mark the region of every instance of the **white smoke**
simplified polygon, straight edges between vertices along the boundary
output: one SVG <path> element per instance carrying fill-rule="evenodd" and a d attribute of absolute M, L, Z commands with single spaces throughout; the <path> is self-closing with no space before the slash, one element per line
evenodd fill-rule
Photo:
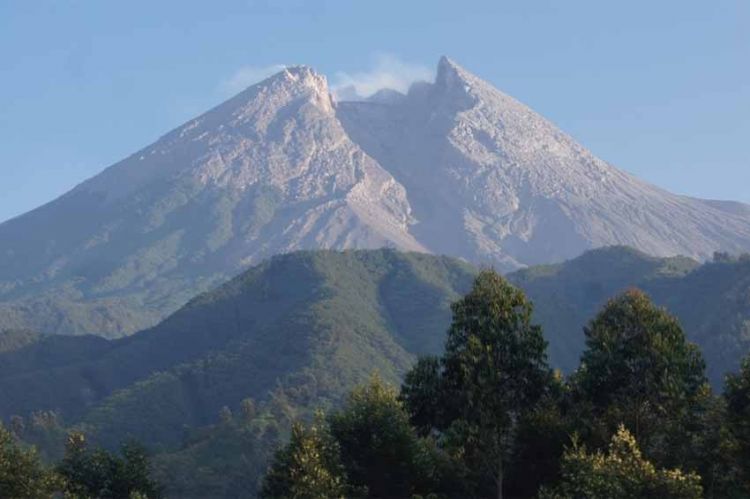
<path fill-rule="evenodd" d="M 353 73 L 341 71 L 335 73 L 332 82 L 332 91 L 337 100 L 357 100 L 369 97 L 381 89 L 390 89 L 405 93 L 411 84 L 417 81 L 432 81 L 434 77 L 434 71 L 426 66 L 406 62 L 392 55 L 386 54 L 379 54 L 374 57 L 372 69 Z"/>

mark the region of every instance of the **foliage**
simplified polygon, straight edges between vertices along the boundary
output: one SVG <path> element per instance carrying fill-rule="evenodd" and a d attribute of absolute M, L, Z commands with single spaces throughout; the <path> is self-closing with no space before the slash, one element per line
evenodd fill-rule
<path fill-rule="evenodd" d="M 409 423 L 409 416 L 398 399 L 396 390 L 384 383 L 378 376 L 374 376 L 368 383 L 354 389 L 342 409 L 333 413 L 329 418 L 330 431 L 341 449 L 342 461 L 351 484 L 366 492 L 368 497 L 410 497 L 415 494 L 426 494 L 437 488 L 440 480 L 435 454 L 427 441 L 420 439 Z"/>
<path fill-rule="evenodd" d="M 332 499 L 346 497 L 347 487 L 344 469 L 341 463 L 339 447 L 337 442 L 330 434 L 321 414 L 309 427 L 297 422 L 293 425 L 290 441 L 285 447 L 278 451 L 264 481 L 260 496 L 266 498 Z"/>
<path fill-rule="evenodd" d="M 263 497 L 315 497 L 319 488 L 310 486 L 323 480 L 324 488 L 330 485 L 329 480 L 336 476 L 335 491 L 348 497 L 392 498 L 409 497 L 434 497 L 436 492 L 452 497 L 464 496 L 467 492 L 461 482 L 466 474 L 461 465 L 436 446 L 432 438 L 419 436 L 409 422 L 409 418 L 394 389 L 374 374 L 367 383 L 357 387 L 351 392 L 341 409 L 334 411 L 324 420 L 320 413 L 309 427 L 295 422 L 290 442 L 278 452 L 264 483 Z M 308 447 L 316 450 L 316 461 L 310 462 Z M 303 463 L 303 456 L 309 459 Z M 307 491 L 307 496 L 299 491 Z"/>
<path fill-rule="evenodd" d="M 569 436 L 574 427 L 569 419 L 566 405 L 567 387 L 560 373 L 556 372 L 549 386 L 549 390 L 531 410 L 525 412 L 519 420 L 516 436 L 516 448 L 509 461 L 505 489 L 509 497 L 533 497 L 542 485 L 552 483 L 559 479 L 560 471 L 560 462 L 565 446 L 569 441 Z"/>
<path fill-rule="evenodd" d="M 149 460 L 144 449 L 138 444 L 134 442 L 124 444 L 120 451 L 121 457 L 102 449 L 88 450 L 83 433 L 72 433 L 69 438 L 65 456 L 57 467 L 58 473 L 66 479 L 66 493 L 78 498 L 88 498 L 115 499 L 131 497 L 142 497 L 153 499 L 161 497 L 161 488 L 151 477 Z"/>
<path fill-rule="evenodd" d="M 634 433 L 645 455 L 655 466 L 699 472 L 706 497 L 742 497 L 747 483 L 741 371 L 724 397 L 716 397 L 704 382 L 698 353 L 686 342 L 675 320 L 649 303 L 602 309 L 610 320 L 596 322 L 597 343 L 578 373 L 567 380 L 552 374 L 540 360 L 545 348 L 532 319 L 545 324 L 554 363 L 577 356 L 585 344 L 578 325 L 624 287 L 636 283 L 676 313 L 710 356 L 714 379 L 748 348 L 750 269 L 747 259 L 726 259 L 701 266 L 686 259 L 655 259 L 621 248 L 593 251 L 571 262 L 523 271 L 509 278 L 537 299 L 535 314 L 519 290 L 495 276 L 485 288 L 458 301 L 452 327 L 450 303 L 469 290 L 475 275 L 472 268 L 451 259 L 389 251 L 304 252 L 276 257 L 210 293 L 198 297 L 172 317 L 151 330 L 115 342 L 93 337 L 41 337 L 0 354 L 0 412 L 16 437 L 39 448 L 42 460 L 55 461 L 62 456 L 67 432 L 62 423 L 84 430 L 92 444 L 111 450 L 130 435 L 148 443 L 154 455 L 153 473 L 171 497 L 254 497 L 276 446 L 289 437 L 292 420 L 311 421 L 314 406 L 330 411 L 326 431 L 337 436 L 350 494 L 382 494 L 382 485 L 424 496 L 462 497 L 496 495 L 497 466 L 481 466 L 502 456 L 504 491 L 510 497 L 529 497 L 560 479 L 564 445 L 574 431 L 593 452 L 604 449 L 621 422 Z M 376 369 L 387 385 L 406 375 L 398 401 L 376 390 L 353 403 L 349 391 L 367 378 Z M 648 333 L 637 341 L 621 341 L 639 327 Z M 453 343 L 442 353 L 440 342 L 449 326 Z M 356 416 L 355 407 L 369 407 L 370 417 Z M 388 448 L 376 445 L 380 438 L 393 443 Z"/>
<path fill-rule="evenodd" d="M 425 356 L 419 358 L 413 368 L 406 373 L 400 395 L 401 400 L 405 403 L 410 415 L 410 420 L 421 435 L 426 436 L 431 434 L 434 429 L 447 427 L 449 425 L 447 412 L 452 412 L 446 409 L 452 406 L 443 406 L 441 395 L 442 389 L 442 371 L 441 358 L 433 356 Z"/>
<path fill-rule="evenodd" d="M 703 498 L 699 475 L 692 473 L 684 473 L 677 469 L 672 470 L 658 469 L 643 457 L 634 437 L 621 425 L 613 436 L 607 453 L 598 452 L 589 453 L 585 447 L 576 443 L 565 452 L 562 461 L 562 480 L 554 489 L 541 491 L 540 499 L 598 499 L 602 498 L 621 499 L 656 497 L 667 499 L 698 499 Z"/>
<path fill-rule="evenodd" d="M 732 471 L 737 475 L 736 486 L 744 494 L 750 496 L 750 354 L 744 360 L 738 373 L 731 374 L 727 377 L 724 395 L 727 411 L 726 423 L 732 445 L 730 451 L 734 459 L 735 466 Z"/>
<path fill-rule="evenodd" d="M 16 415 L 10 418 L 11 423 L 10 428 L 16 436 L 25 442 L 34 446 L 39 449 L 41 458 L 46 462 L 59 460 L 64 454 L 68 432 L 55 411 L 46 411 L 40 410 L 32 413 L 26 418 Z"/>
<path fill-rule="evenodd" d="M 45 499 L 50 497 L 55 493 L 62 490 L 64 485 L 63 479 L 58 475 L 44 466 L 34 448 L 24 449 L 16 440 L 15 436 L 0 423 L 0 497 L 24 499 Z"/>
<path fill-rule="evenodd" d="M 230 423 L 222 423 L 185 431 L 184 440 L 180 450 L 160 453 L 154 459 L 154 475 L 159 482 L 166 484 L 165 493 L 167 497 L 191 498 L 222 497 L 256 497 L 260 488 L 260 479 L 265 473 L 269 463 L 286 432 L 286 422 L 282 420 L 279 411 L 261 405 L 256 416 L 250 420 L 235 418 Z"/>
<path fill-rule="evenodd" d="M 609 247 L 589 251 L 570 261 L 551 266 L 532 267 L 507 275 L 510 281 L 524 290 L 535 305 L 535 319 L 543 328 L 550 343 L 549 353 L 552 364 L 567 373 L 575 370 L 584 347 L 584 340 L 579 331 L 607 300 L 629 288 L 638 288 L 647 293 L 656 304 L 668 308 L 682 324 L 689 340 L 699 345 L 707 361 L 707 375 L 714 389 L 721 389 L 725 373 L 737 369 L 744 353 L 750 351 L 750 261 L 747 257 L 731 258 L 702 264 L 684 257 L 660 258 L 652 257 L 628 247 Z"/>
<path fill-rule="evenodd" d="M 196 497 L 224 489 L 221 472 L 226 452 L 207 453 L 229 438 L 214 425 L 223 406 L 229 407 L 237 424 L 243 416 L 242 400 L 253 398 L 258 414 L 271 400 L 278 400 L 279 434 L 284 437 L 289 430 L 285 419 L 308 418 L 316 406 L 327 408 L 340 404 L 351 388 L 366 380 L 374 368 L 388 381 L 396 383 L 418 355 L 439 352 L 439 339 L 450 322 L 450 303 L 468 289 L 474 274 L 470 266 L 449 258 L 380 250 L 341 252 L 304 252 L 279 256 L 247 272 L 214 291 L 198 297 L 171 318 L 149 331 L 112 342 L 90 337 L 48 337 L 31 346 L 1 355 L 0 367 L 0 416 L 7 417 L 55 407 L 69 426 L 84 428 L 90 441 L 113 450 L 124 438 L 135 437 L 163 457 L 158 459 L 169 490 L 180 491 L 180 497 Z M 242 465 L 232 466 L 233 479 L 226 486 L 250 491 L 265 467 L 269 451 L 242 428 L 243 441 L 254 442 Z M 210 435 L 197 442 L 185 442 L 186 429 L 205 429 Z M 397 291 L 414 300 L 387 298 Z M 192 468 L 192 473 L 177 470 L 181 464 Z M 49 447 L 65 445 L 60 437 Z"/>
<path fill-rule="evenodd" d="M 581 366 L 572 379 L 574 398 L 582 408 L 590 410 L 592 418 L 589 422 L 594 438 L 605 439 L 622 422 L 630 429 L 649 455 L 661 463 L 670 462 L 670 456 L 687 454 L 688 450 L 680 447 L 686 436 L 687 426 L 693 418 L 692 410 L 706 384 L 703 359 L 697 347 L 687 342 L 677 320 L 653 304 L 645 294 L 636 290 L 631 290 L 610 301 L 585 330 L 586 348 L 581 359 Z"/>
<path fill-rule="evenodd" d="M 424 359 L 407 376 L 402 393 L 408 410 L 417 417 L 413 421 L 424 432 L 431 424 L 432 430 L 442 433 L 444 445 L 461 456 L 468 469 L 477 470 L 480 490 L 492 482 L 500 493 L 503 487 L 507 463 L 517 448 L 517 434 L 520 420 L 531 411 L 548 391 L 552 380 L 552 373 L 547 366 L 546 345 L 540 328 L 531 324 L 532 307 L 521 291 L 511 285 L 495 272 L 487 270 L 479 274 L 470 293 L 452 305 L 453 319 L 448 335 L 445 352 L 438 365 L 434 359 Z"/>

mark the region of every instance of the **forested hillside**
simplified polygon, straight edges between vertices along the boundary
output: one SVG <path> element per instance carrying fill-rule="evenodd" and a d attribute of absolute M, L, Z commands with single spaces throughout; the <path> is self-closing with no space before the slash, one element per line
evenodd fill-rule
<path fill-rule="evenodd" d="M 705 364 L 700 350 L 687 340 L 677 320 L 638 290 L 625 291 L 608 301 L 588 323 L 579 368 L 566 378 L 550 370 L 541 329 L 532 322 L 531 305 L 523 293 L 492 271 L 480 271 L 470 293 L 452 305 L 453 315 L 442 355 L 421 357 L 397 391 L 377 378 L 354 390 L 340 408 L 307 424 L 295 423 L 289 443 L 278 451 L 265 477 L 260 495 L 267 499 L 299 497 L 383 497 L 590 499 L 660 498 L 665 499 L 744 498 L 750 494 L 748 430 L 750 421 L 750 356 L 746 357 L 741 370 L 728 376 L 723 395 L 713 393 L 705 378 Z"/>
<path fill-rule="evenodd" d="M 750 434 L 750 355 L 746 356 L 741 368 L 727 377 L 721 395 L 710 389 L 700 348 L 687 340 L 678 320 L 638 290 L 624 291 L 606 302 L 588 322 L 584 332 L 585 344 L 577 370 L 565 377 L 550 367 L 542 329 L 533 322 L 532 305 L 524 293 L 491 269 L 478 272 L 469 292 L 453 302 L 443 348 L 435 355 L 422 355 L 404 375 L 399 391 L 376 371 L 365 382 L 339 379 L 356 387 L 338 390 L 337 401 L 313 392 L 315 381 L 344 371 L 338 358 L 288 385 L 280 381 L 265 399 L 244 398 L 237 405 L 220 407 L 213 424 L 184 429 L 180 443 L 160 440 L 160 432 L 148 428 L 139 435 L 158 454 L 150 457 L 137 442 L 126 442 L 114 453 L 97 446 L 118 447 L 102 437 L 108 432 L 131 428 L 129 417 L 147 427 L 178 399 L 158 387 L 162 376 L 156 376 L 156 390 L 125 389 L 110 398 L 125 403 L 100 406 L 104 419 L 90 418 L 66 430 L 54 411 L 35 411 L 28 420 L 17 415 L 10 418 L 8 430 L 0 423 L 0 497 L 45 498 L 63 492 L 68 496 L 136 499 L 168 497 L 356 498 L 458 498 L 621 499 L 656 497 L 666 499 L 741 498 L 750 495 Z M 29 443 L 39 446 L 56 465 L 44 464 Z M 179 391 L 181 370 L 162 386 Z M 141 414 L 127 410 L 136 400 L 144 405 Z M 232 379 L 209 370 L 218 381 Z M 355 294 L 365 288 L 346 287 Z"/>
<path fill-rule="evenodd" d="M 419 355 L 440 354 L 450 321 L 450 304 L 468 291 L 477 271 L 471 266 L 451 258 L 386 250 L 337 252 L 301 252 L 272 258 L 211 292 L 199 296 L 158 326 L 123 339 L 107 340 L 92 336 L 38 336 L 25 330 L 0 333 L 0 416 L 22 430 L 22 440 L 38 445 L 47 459 L 60 458 L 68 429 L 83 430 L 91 442 L 113 449 L 128 436 L 145 442 L 153 453 L 158 478 L 178 497 L 255 495 L 269 459 L 296 419 L 309 419 L 316 408 L 335 409 L 351 389 L 377 371 L 385 382 L 398 385 Z M 705 356 L 709 374 L 716 389 L 721 389 L 723 373 L 737 368 L 748 348 L 750 261 L 719 255 L 716 261 L 703 265 L 686 258 L 655 259 L 625 247 L 593 251 L 563 264 L 530 268 L 509 276 L 509 280 L 525 290 L 534 305 L 533 322 L 541 324 L 544 337 L 549 341 L 549 366 L 571 373 L 578 365 L 584 346 L 584 326 L 610 298 L 633 286 L 646 290 L 658 305 L 667 305 L 684 326 L 687 338 L 698 343 Z"/>
<path fill-rule="evenodd" d="M 265 465 L 265 449 L 272 449 L 293 418 L 309 414 L 315 407 L 336 405 L 352 387 L 377 370 L 385 379 L 397 383 L 419 354 L 438 352 L 442 346 L 442 335 L 450 319 L 449 305 L 469 288 L 475 270 L 455 259 L 381 250 L 358 252 L 304 252 L 275 257 L 212 292 L 200 296 L 157 327 L 120 340 L 110 341 L 95 337 L 47 337 L 30 346 L 6 353 L 0 363 L 0 411 L 4 419 L 43 410 L 55 410 L 55 421 L 29 425 L 29 440 L 45 443 L 58 424 L 84 429 L 91 440 L 114 448 L 123 438 L 134 437 L 170 454 L 163 457 L 165 473 L 184 473 L 186 479 L 210 488 L 210 480 L 197 480 L 196 467 L 206 468 L 204 452 L 214 458 L 217 447 L 224 454 L 243 442 L 257 442 L 258 449 L 249 452 L 248 461 L 258 461 L 255 477 L 242 477 L 254 484 Z M 232 413 L 251 426 L 234 427 Z M 216 431 L 200 427 L 224 421 Z"/>
<path fill-rule="evenodd" d="M 656 304 L 665 307 L 679 319 L 689 339 L 700 346 L 706 358 L 709 378 L 715 388 L 721 387 L 725 373 L 737 369 L 743 355 L 750 350 L 750 255 L 735 257 L 718 253 L 713 261 L 701 264 L 685 257 L 655 258 L 628 247 L 611 247 L 590 251 L 575 259 L 560 264 L 531 267 L 509 275 L 509 280 L 522 288 L 535 305 L 535 317 L 543 327 L 550 344 L 550 358 L 554 366 L 570 371 L 577 366 L 583 347 L 582 329 L 590 317 L 614 295 L 629 288 L 637 288 L 646 292 Z"/>

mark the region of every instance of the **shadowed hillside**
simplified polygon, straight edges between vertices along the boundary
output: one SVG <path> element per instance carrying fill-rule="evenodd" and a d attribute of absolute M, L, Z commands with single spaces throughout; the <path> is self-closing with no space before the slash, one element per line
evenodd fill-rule
<path fill-rule="evenodd" d="M 43 336 L 17 331 L 0 334 L 6 352 L 0 354 L 0 415 L 4 420 L 16 414 L 28 418 L 26 439 L 41 446 L 51 456 L 60 451 L 65 428 L 80 427 L 94 440 L 111 448 L 127 437 L 137 437 L 159 453 L 155 461 L 161 478 L 177 497 L 254 495 L 271 453 L 294 419 L 309 417 L 315 408 L 337 406 L 345 393 L 376 370 L 387 380 L 397 384 L 418 355 L 440 353 L 450 318 L 449 305 L 468 290 L 477 270 L 457 259 L 389 250 L 300 252 L 272 258 L 211 292 L 200 295 L 158 326 L 116 341 L 90 336 Z M 583 345 L 583 327 L 609 298 L 630 287 L 642 288 L 679 317 L 689 338 L 698 343 L 705 354 L 712 383 L 719 388 L 723 373 L 735 367 L 750 345 L 750 259 L 721 257 L 705 266 L 686 258 L 652 258 L 629 248 L 615 247 L 590 252 L 562 264 L 533 267 L 508 276 L 534 300 L 534 319 L 541 323 L 550 345 L 550 365 L 569 371 L 577 366 Z"/>
<path fill-rule="evenodd" d="M 413 363 L 414 355 L 439 351 L 449 316 L 449 304 L 470 286 L 473 268 L 453 259 L 381 250 L 369 252 L 303 252 L 273 258 L 214 291 L 195 298 L 188 305 L 156 327 L 120 340 L 108 341 L 93 337 L 50 337 L 5 355 L 0 365 L 0 412 L 5 417 L 41 409 L 55 409 L 69 422 L 86 421 L 104 441 L 113 442 L 130 434 L 154 443 L 176 444 L 183 424 L 195 426 L 213 422 L 222 405 L 237 405 L 244 397 L 266 399 L 273 390 L 291 394 L 297 405 L 333 403 L 354 384 L 376 369 L 393 382 Z"/>
<path fill-rule="evenodd" d="M 550 342 L 550 355 L 554 364 L 569 372 L 577 366 L 583 346 L 582 328 L 610 297 L 628 288 L 635 287 L 648 293 L 656 304 L 665 307 L 679 319 L 689 339 L 698 344 L 704 353 L 707 362 L 709 378 L 715 387 L 721 387 L 724 373 L 738 369 L 740 358 L 750 350 L 750 259 L 746 255 L 735 259 L 721 254 L 714 261 L 702 265 L 685 257 L 655 258 L 628 247 L 611 247 L 588 252 L 580 257 L 561 264 L 531 267 L 509 275 L 509 279 L 523 289 L 534 303 L 536 318 L 543 327 Z"/>

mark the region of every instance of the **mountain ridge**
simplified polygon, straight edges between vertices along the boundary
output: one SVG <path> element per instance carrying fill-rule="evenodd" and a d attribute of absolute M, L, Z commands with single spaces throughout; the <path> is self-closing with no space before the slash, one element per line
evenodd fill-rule
<path fill-rule="evenodd" d="M 324 77 L 305 65 L 287 68 L 181 126 L 50 203 L 0 225 L 0 329 L 30 329 L 46 333 L 95 333 L 113 338 L 152 326 L 192 298 L 272 255 L 303 249 L 393 248 L 453 256 L 508 271 L 529 265 L 567 260 L 590 248 L 625 243 L 657 256 L 681 254 L 706 260 L 717 250 L 735 253 L 750 250 L 750 207 L 737 203 L 700 200 L 674 195 L 640 181 L 597 158 L 543 117 L 444 56 L 439 63 L 435 82 L 416 82 L 405 96 L 386 92 L 365 101 L 335 102 Z"/>
<path fill-rule="evenodd" d="M 458 259 L 382 249 L 347 251 L 304 251 L 272 257 L 218 288 L 197 297 L 154 328 L 111 341 L 93 336 L 41 336 L 10 332 L 7 352 L 0 352 L 0 417 L 46 415 L 54 424 L 40 428 L 30 423 L 23 437 L 51 452 L 61 452 L 69 428 L 85 431 L 89 441 L 112 448 L 128 436 L 140 439 L 156 453 L 155 466 L 171 495 L 182 497 L 236 497 L 239 484 L 253 492 L 290 421 L 311 416 L 315 408 L 335 407 L 355 384 L 363 382 L 376 370 L 385 381 L 397 384 L 419 355 L 441 353 L 451 318 L 450 304 L 468 292 L 478 269 Z M 533 323 L 540 323 L 549 343 L 550 365 L 569 372 L 577 366 L 584 341 L 583 325 L 614 295 L 637 285 L 679 318 L 689 340 L 696 342 L 705 354 L 710 380 L 718 390 L 725 371 L 734 370 L 750 347 L 750 256 L 702 264 L 686 258 L 654 258 L 626 246 L 592 250 L 571 261 L 525 269 L 509 275 L 507 279 L 524 290 L 534 303 Z"/>

